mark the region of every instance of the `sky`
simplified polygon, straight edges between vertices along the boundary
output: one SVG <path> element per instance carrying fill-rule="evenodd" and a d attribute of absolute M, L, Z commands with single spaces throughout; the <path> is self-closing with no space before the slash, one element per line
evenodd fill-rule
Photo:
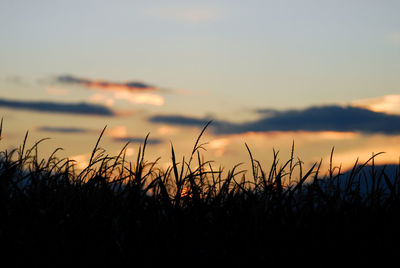
<path fill-rule="evenodd" d="M 59 146 L 65 148 L 62 153 L 84 165 L 102 129 L 107 126 L 101 145 L 112 154 L 117 154 L 126 142 L 130 142 L 127 153 L 133 159 L 145 137 L 149 132 L 148 160 L 153 161 L 161 155 L 160 165 L 166 167 L 170 162 L 171 142 L 180 156 L 189 154 L 202 128 L 209 120 L 213 120 L 203 137 L 205 158 L 230 168 L 237 163 L 249 161 L 245 143 L 249 145 L 255 157 L 268 165 L 274 149 L 279 151 L 283 161 L 288 159 L 293 141 L 295 145 L 295 155 L 309 165 L 322 159 L 326 164 L 333 146 L 335 150 L 335 164 L 350 167 L 358 157 L 366 160 L 373 153 L 386 152 L 377 159 L 383 163 L 398 163 L 400 155 L 400 34 L 400 1 L 382 0 L 355 0 L 209 1 L 122 1 L 82 0 L 56 1 L 0 0 L 0 115 L 4 120 L 3 138 L 0 143 L 1 149 L 19 147 L 28 129 L 30 144 L 44 137 L 50 137 L 39 150 L 46 156 Z"/>

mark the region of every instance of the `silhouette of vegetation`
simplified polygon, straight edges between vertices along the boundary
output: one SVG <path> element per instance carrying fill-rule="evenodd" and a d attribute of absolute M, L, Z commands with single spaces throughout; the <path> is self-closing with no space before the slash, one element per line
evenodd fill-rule
<path fill-rule="evenodd" d="M 207 124 L 196 141 L 190 157 L 178 160 L 171 143 L 171 166 L 164 170 L 158 167 L 157 162 L 145 161 L 146 141 L 140 146 L 136 161 L 128 161 L 125 156 L 126 144 L 117 156 L 109 156 L 100 146 L 103 130 L 92 152 L 88 166 L 80 171 L 73 160 L 56 158 L 57 148 L 48 159 L 41 159 L 36 150 L 43 140 L 36 143 L 30 148 L 26 148 L 27 134 L 23 143 L 18 149 L 0 151 L 0 239 L 3 261 L 9 260 L 16 266 L 31 264 L 54 265 L 60 264 L 115 265 L 129 264 L 156 267 L 168 265 L 191 267 L 204 265 L 245 266 L 260 264 L 309 264 L 321 262 L 325 264 L 367 264 L 374 260 L 385 261 L 396 257 L 399 251 L 400 225 L 400 180 L 399 171 L 388 173 L 384 168 L 374 164 L 375 155 L 365 163 L 356 163 L 351 171 L 343 172 L 331 164 L 327 175 L 322 175 L 320 162 L 305 170 L 302 161 L 293 157 L 294 145 L 289 161 L 281 162 L 278 153 L 274 151 L 272 164 L 266 169 L 253 156 L 247 144 L 251 166 L 250 172 L 241 171 L 239 164 L 227 171 L 215 167 L 213 162 L 203 160 L 200 152 L 204 145 L 200 141 Z"/>

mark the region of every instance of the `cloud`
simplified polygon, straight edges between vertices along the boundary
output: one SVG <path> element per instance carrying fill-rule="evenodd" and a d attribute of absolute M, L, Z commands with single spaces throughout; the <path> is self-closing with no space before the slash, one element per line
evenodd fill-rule
<path fill-rule="evenodd" d="M 180 128 L 167 125 L 163 125 L 159 127 L 157 131 L 160 135 L 176 135 L 180 132 Z"/>
<path fill-rule="evenodd" d="M 120 82 L 114 82 L 102 80 L 96 80 L 76 77 L 71 75 L 60 75 L 55 78 L 56 82 L 61 84 L 74 85 L 78 85 L 90 88 L 113 91 L 122 91 L 137 92 L 154 91 L 158 91 L 159 89 L 151 85 L 140 82 L 134 81 L 122 83 Z"/>
<path fill-rule="evenodd" d="M 145 139 L 144 138 L 140 138 L 131 136 L 128 136 L 124 137 L 117 137 L 113 138 L 114 141 L 124 143 L 144 143 Z M 147 144 L 158 145 L 156 144 L 160 144 L 164 141 L 160 139 L 149 138 L 147 141 Z"/>
<path fill-rule="evenodd" d="M 110 94 L 105 94 L 104 92 L 95 94 L 90 96 L 88 100 L 95 103 L 102 103 L 107 106 L 110 107 L 114 106 L 117 100 L 123 100 L 127 101 L 132 104 L 148 104 L 158 106 L 162 106 L 165 102 L 163 97 L 155 94 L 149 93 L 134 93 L 123 91 L 125 92 L 106 92 Z"/>
<path fill-rule="evenodd" d="M 357 100 L 351 103 L 353 104 L 351 105 L 364 108 L 377 112 L 382 112 L 390 114 L 396 114 L 400 115 L 400 94 L 393 94 L 391 95 L 387 95 L 375 98 L 372 98 Z"/>
<path fill-rule="evenodd" d="M 99 102 L 105 102 L 106 105 L 110 107 L 114 104 L 116 100 L 125 100 L 133 104 L 147 104 L 159 106 L 163 105 L 165 101 L 163 97 L 157 94 L 149 92 L 154 92 L 167 91 L 145 83 L 135 81 L 122 83 L 100 80 L 94 80 L 85 78 L 81 78 L 69 75 L 61 75 L 56 77 L 56 82 L 66 85 L 79 85 L 91 89 L 96 89 L 104 91 L 107 91 L 113 95 L 106 95 L 97 93 L 89 99 L 92 101 Z"/>
<path fill-rule="evenodd" d="M 75 162 L 77 168 L 81 170 L 87 167 L 88 167 L 89 163 L 90 154 L 79 154 L 81 155 L 77 155 L 69 157 L 69 159 Z"/>
<path fill-rule="evenodd" d="M 174 125 L 189 126 L 199 126 L 204 125 L 210 120 L 206 119 L 201 119 L 197 118 L 178 115 L 157 115 L 150 118 L 149 117 L 149 121 L 153 123 L 162 123 Z"/>
<path fill-rule="evenodd" d="M 92 95 L 88 98 L 89 102 L 99 103 L 103 103 L 108 107 L 112 107 L 115 103 L 115 99 L 109 96 L 104 95 L 104 94 L 97 93 L 93 95 Z"/>
<path fill-rule="evenodd" d="M 215 150 L 216 157 L 217 156 L 221 156 L 225 154 L 226 152 L 226 148 L 230 143 L 231 141 L 227 138 L 219 138 L 221 139 L 216 139 L 212 140 L 209 144 L 210 148 Z"/>
<path fill-rule="evenodd" d="M 107 135 L 112 138 L 112 140 L 116 142 L 127 143 L 144 143 L 145 139 L 132 136 L 130 136 L 129 137 L 127 128 L 124 126 L 117 126 L 113 128 L 112 128 L 106 132 L 106 136 Z M 163 142 L 162 140 L 158 139 L 149 138 L 147 141 L 147 144 L 159 144 Z"/>
<path fill-rule="evenodd" d="M 227 121 L 217 120 L 213 120 L 213 124 L 210 126 L 213 132 L 217 134 L 237 134 L 249 132 L 291 131 L 322 131 L 351 132 L 393 134 L 400 134 L 400 116 L 377 112 L 363 108 L 351 106 L 316 106 L 301 110 L 274 111 L 268 110 L 265 116 L 258 120 L 241 123 L 232 123 Z M 175 115 L 158 115 L 149 118 L 149 122 L 185 126 L 196 126 L 200 127 L 205 125 L 209 118 L 198 118 Z"/>
<path fill-rule="evenodd" d="M 106 133 L 106 135 L 111 136 L 113 138 L 117 138 L 126 137 L 128 133 L 126 126 L 115 126 L 117 127 L 110 128 Z"/>
<path fill-rule="evenodd" d="M 81 103 L 65 103 L 42 101 L 28 101 L 10 100 L 0 99 L 0 107 L 8 108 L 12 109 L 21 110 L 26 110 L 38 112 L 60 113 L 67 114 L 91 115 L 110 116 L 115 116 L 115 113 L 110 109 L 104 106 L 95 104 Z"/>
<path fill-rule="evenodd" d="M 44 126 L 40 126 L 35 128 L 36 131 L 46 132 L 61 133 L 71 134 L 74 133 L 87 133 L 92 132 L 91 130 L 83 128 L 71 127 L 62 127 Z"/>
<path fill-rule="evenodd" d="M 164 103 L 164 98 L 158 95 L 149 93 L 145 93 L 133 94 L 129 92 L 115 92 L 114 94 L 114 98 L 117 99 L 123 99 L 128 101 L 133 104 L 149 104 L 158 106 L 162 106 Z"/>
<path fill-rule="evenodd" d="M 267 108 L 263 109 L 257 109 L 253 111 L 260 115 L 265 117 L 268 116 L 273 116 L 277 114 L 278 112 L 278 110 L 274 109 L 269 109 Z"/>

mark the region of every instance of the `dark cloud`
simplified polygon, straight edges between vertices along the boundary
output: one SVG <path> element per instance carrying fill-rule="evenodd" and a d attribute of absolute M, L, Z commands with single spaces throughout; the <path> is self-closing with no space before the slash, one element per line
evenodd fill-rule
<path fill-rule="evenodd" d="M 41 101 L 28 101 L 10 100 L 0 99 L 0 107 L 15 109 L 20 110 L 27 110 L 39 112 L 61 113 L 68 114 L 91 115 L 110 116 L 114 116 L 115 114 L 112 110 L 104 106 L 95 104 L 84 103 L 64 103 Z"/>
<path fill-rule="evenodd" d="M 192 117 L 189 117 L 177 115 L 157 115 L 150 118 L 149 121 L 155 123 L 163 123 L 175 125 L 192 126 L 200 126 L 205 124 L 210 120 L 204 119 L 200 119 Z"/>
<path fill-rule="evenodd" d="M 244 131 L 295 131 L 299 130 L 312 131 L 352 131 L 368 133 L 376 133 L 395 134 L 400 133 L 400 116 L 376 112 L 361 108 L 349 106 L 345 107 L 339 106 L 322 106 L 318 107 L 312 107 L 302 110 L 291 110 L 279 112 L 270 117 L 253 122 L 243 124 L 239 127 Z"/>
<path fill-rule="evenodd" d="M 236 134 L 248 132 L 287 131 L 336 131 L 345 132 L 350 131 L 366 133 L 400 134 L 400 115 L 391 115 L 372 111 L 362 108 L 350 106 L 345 107 L 331 105 L 333 106 L 327 106 L 311 107 L 306 109 L 300 110 L 274 111 L 276 110 L 258 110 L 259 115 L 265 115 L 259 120 L 237 124 L 225 121 L 217 120 L 213 120 L 212 129 L 216 134 Z M 202 126 L 210 119 L 203 119 L 173 115 L 174 116 L 159 116 L 149 118 L 150 122 L 171 124 L 185 126 Z"/>
<path fill-rule="evenodd" d="M 71 134 L 74 133 L 87 133 L 92 132 L 91 130 L 83 128 L 69 127 L 59 127 L 45 126 L 42 126 L 35 128 L 35 130 L 44 132 L 63 133 Z"/>
<path fill-rule="evenodd" d="M 107 81 L 101 80 L 96 80 L 76 77 L 71 75 L 60 75 L 55 78 L 56 82 L 63 84 L 80 85 L 89 88 L 94 88 L 106 90 L 116 91 L 120 90 L 135 91 L 158 91 L 159 89 L 151 85 L 136 81 L 132 81 L 124 83 Z"/>
<path fill-rule="evenodd" d="M 70 75 L 61 75 L 56 77 L 56 81 L 60 83 L 71 84 L 82 84 L 89 83 L 90 81 L 90 80 L 74 77 Z"/>
<path fill-rule="evenodd" d="M 133 137 L 129 137 L 130 136 L 126 137 L 117 137 L 113 138 L 114 141 L 124 143 L 144 143 L 145 139 L 143 138 Z M 155 145 L 160 144 L 163 142 L 161 139 L 147 139 L 147 144 L 151 144 Z"/>
<path fill-rule="evenodd" d="M 268 109 L 257 109 L 253 111 L 261 115 L 274 115 L 278 113 L 279 113 L 279 111 L 275 109 L 270 109 L 266 108 Z"/>

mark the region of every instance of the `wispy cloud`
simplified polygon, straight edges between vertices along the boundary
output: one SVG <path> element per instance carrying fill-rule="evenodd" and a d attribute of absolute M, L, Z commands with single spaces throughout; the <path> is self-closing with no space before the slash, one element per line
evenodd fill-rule
<path fill-rule="evenodd" d="M 149 121 L 153 123 L 161 123 L 173 125 L 188 126 L 201 126 L 206 124 L 212 118 L 197 118 L 188 116 L 176 115 L 156 115 L 149 118 Z"/>
<path fill-rule="evenodd" d="M 124 143 L 144 143 L 145 139 L 143 138 L 135 137 L 131 136 L 128 136 L 124 137 L 119 137 L 113 138 L 114 141 Z M 154 145 L 161 144 L 163 141 L 160 139 L 150 138 L 147 140 L 147 144 L 151 144 Z"/>
<path fill-rule="evenodd" d="M 150 93 L 145 93 L 133 94 L 129 92 L 116 92 L 115 91 L 114 96 L 115 99 L 119 99 L 126 100 L 133 104 L 149 104 L 158 106 L 162 106 L 165 102 L 163 97 L 159 95 Z"/>
<path fill-rule="evenodd" d="M 133 104 L 147 104 L 159 106 L 164 105 L 164 98 L 155 92 L 166 92 L 167 90 L 156 87 L 152 85 L 141 82 L 134 81 L 128 82 L 116 82 L 76 77 L 71 75 L 60 75 L 55 78 L 57 83 L 65 85 L 77 85 L 92 89 L 101 90 L 104 92 L 109 92 L 111 94 L 97 93 L 89 99 L 92 101 L 99 102 L 104 102 L 108 106 L 113 106 L 116 100 L 125 100 Z"/>
<path fill-rule="evenodd" d="M 175 135 L 179 133 L 180 132 L 180 128 L 168 125 L 163 125 L 159 127 L 157 131 L 160 135 Z"/>
<path fill-rule="evenodd" d="M 117 126 L 113 128 L 112 128 L 106 132 L 106 136 L 107 135 L 112 138 L 112 140 L 116 142 L 127 143 L 144 143 L 145 139 L 146 138 L 137 137 L 129 135 L 128 132 L 127 128 L 124 126 Z M 150 138 L 147 140 L 147 144 L 159 144 L 163 142 L 161 139 Z"/>
<path fill-rule="evenodd" d="M 115 103 L 115 99 L 111 96 L 110 96 L 103 94 L 97 93 L 92 95 L 88 98 L 89 103 L 90 102 L 97 103 L 103 103 L 108 107 L 112 107 Z"/>
<path fill-rule="evenodd" d="M 83 86 L 89 88 L 99 89 L 113 91 L 124 91 L 138 92 L 151 91 L 155 91 L 159 90 L 159 89 L 151 85 L 141 82 L 134 81 L 126 82 L 116 82 L 101 80 L 90 79 L 86 78 L 82 78 L 70 75 L 60 75 L 55 78 L 56 82 L 63 84 L 74 85 L 78 85 Z"/>
<path fill-rule="evenodd" d="M 226 121 L 214 119 L 211 128 L 215 134 L 237 134 L 249 132 L 291 131 L 315 131 L 352 132 L 371 133 L 394 134 L 400 134 L 400 116 L 372 111 L 364 108 L 349 106 L 326 106 L 312 107 L 300 110 L 273 111 L 269 110 L 261 119 L 242 123 L 233 123 Z M 176 115 L 159 115 L 148 118 L 150 122 L 184 126 L 204 126 L 206 122 L 211 118 L 198 118 Z"/>
<path fill-rule="evenodd" d="M 45 132 L 60 133 L 70 134 L 77 133 L 88 133 L 93 132 L 92 130 L 84 128 L 72 127 L 63 127 L 45 126 L 39 126 L 35 128 L 33 128 L 37 131 Z"/>
<path fill-rule="evenodd" d="M 28 101 L 12 100 L 0 99 L 0 107 L 19 110 L 26 110 L 38 112 L 59 113 L 67 114 L 88 115 L 110 116 L 114 116 L 116 115 L 113 110 L 101 105 L 85 103 L 86 102 L 78 103 L 63 103 L 59 102 L 37 101 Z"/>

